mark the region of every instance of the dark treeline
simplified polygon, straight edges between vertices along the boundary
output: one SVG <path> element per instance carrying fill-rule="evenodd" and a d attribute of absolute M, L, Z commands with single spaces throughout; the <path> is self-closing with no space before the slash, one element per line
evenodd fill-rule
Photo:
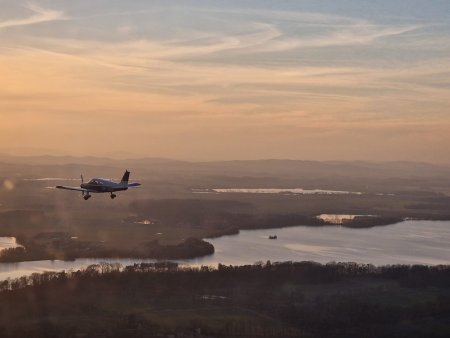
<path fill-rule="evenodd" d="M 30 239 L 18 237 L 17 240 L 22 246 L 2 250 L 0 254 L 0 262 L 15 262 L 39 260 L 73 260 L 77 258 L 96 258 L 100 257 L 107 258 L 128 258 L 132 257 L 156 259 L 185 259 L 208 255 L 214 253 L 214 246 L 206 241 L 195 238 L 189 238 L 184 240 L 177 244 L 169 245 L 162 245 L 156 240 L 144 242 L 140 245 L 131 249 L 113 249 L 105 247 L 101 242 L 75 240 L 71 238 L 70 234 L 62 232 L 50 232 L 39 234 Z"/>
<path fill-rule="evenodd" d="M 315 213 L 300 213 L 296 212 L 282 213 L 255 213 L 253 204 L 229 200 L 171 199 L 164 199 L 160 200 L 145 200 L 131 203 L 131 209 L 136 212 L 144 215 L 148 218 L 154 219 L 165 224 L 177 225 L 186 227 L 195 226 L 208 230 L 206 237 L 220 236 L 225 234 L 236 233 L 240 229 L 253 229 L 276 228 L 301 225 L 310 226 L 321 226 L 330 224 L 323 220 L 317 218 Z M 366 228 L 375 226 L 393 224 L 402 221 L 404 217 L 388 215 L 380 215 L 376 216 L 359 216 L 352 220 L 348 220 L 342 226 L 361 228 Z"/>
<path fill-rule="evenodd" d="M 39 274 L 0 282 L 0 337 L 158 337 L 170 335 L 180 337 L 379 337 L 448 337 L 450 333 L 450 266 L 405 266 L 399 265 L 379 267 L 350 263 L 334 263 L 323 265 L 311 262 L 298 262 L 272 263 L 258 264 L 238 267 L 219 265 L 218 269 L 202 268 L 180 268 L 174 263 L 139 264 L 123 268 L 116 264 L 93 265 L 82 271 Z"/>

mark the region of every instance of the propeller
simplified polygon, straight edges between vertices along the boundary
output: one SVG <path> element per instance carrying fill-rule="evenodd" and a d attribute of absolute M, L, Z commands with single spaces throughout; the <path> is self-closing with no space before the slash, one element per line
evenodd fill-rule
<path fill-rule="evenodd" d="M 81 173 L 80 177 L 81 175 L 81 181 L 83 185 L 84 182 L 83 175 Z M 82 191 L 82 195 L 84 198 L 85 193 L 86 192 Z"/>

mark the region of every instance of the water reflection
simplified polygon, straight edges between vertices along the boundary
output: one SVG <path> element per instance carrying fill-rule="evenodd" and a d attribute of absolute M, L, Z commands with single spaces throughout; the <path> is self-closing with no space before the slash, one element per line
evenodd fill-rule
<path fill-rule="evenodd" d="M 379 265 L 394 264 L 450 264 L 450 221 L 406 221 L 394 225 L 362 229 L 353 229 L 336 226 L 316 227 L 307 227 L 303 226 L 279 229 L 255 230 L 241 231 L 239 235 L 229 236 L 208 240 L 216 247 L 216 253 L 212 256 L 186 261 L 187 263 L 199 265 L 203 264 L 214 265 L 220 262 L 226 264 L 247 264 L 259 261 L 284 261 L 288 260 L 297 261 L 310 260 L 325 263 L 332 261 L 349 261 Z M 277 240 L 267 240 L 268 236 L 277 234 Z"/>
<path fill-rule="evenodd" d="M 44 261 L 38 261 L 14 263 L 0 263 L 0 280 L 4 280 L 8 278 L 15 278 L 36 273 L 40 273 L 48 271 L 77 270 L 81 269 L 93 264 L 97 264 L 102 262 L 109 263 L 119 263 L 125 266 L 143 262 L 155 262 L 155 260 L 124 259 L 123 259 L 77 259 L 73 261 L 62 261 L 56 260 L 52 261 L 48 260 Z"/>
<path fill-rule="evenodd" d="M 207 240 L 213 244 L 216 250 L 215 254 L 202 258 L 178 261 L 192 266 L 208 265 L 215 266 L 219 263 L 236 265 L 251 264 L 260 261 L 302 261 L 309 260 L 325 263 L 332 261 L 370 263 L 377 265 L 396 264 L 450 264 L 450 221 L 406 221 L 394 225 L 364 229 L 350 229 L 337 226 L 315 227 L 302 226 L 278 229 L 254 230 L 241 231 L 239 235 L 227 236 Z M 75 270 L 94 264 L 102 262 L 119 263 L 123 265 L 129 265 L 142 262 L 154 262 L 154 260 L 124 259 L 78 259 L 72 262 L 54 261 L 44 261 L 0 264 L 0 280 L 46 271 Z M 268 240 L 269 235 L 277 235 L 277 240 Z"/>
<path fill-rule="evenodd" d="M 287 194 L 310 195 L 321 194 L 332 195 L 350 195 L 348 194 L 362 195 L 362 192 L 344 191 L 331 190 L 317 189 L 289 188 L 215 188 L 213 189 L 192 189 L 192 193 L 229 193 L 252 194 Z"/>
<path fill-rule="evenodd" d="M 4 249 L 11 248 L 13 248 L 19 246 L 16 241 L 16 238 L 12 237 L 0 237 L 0 251 Z"/>

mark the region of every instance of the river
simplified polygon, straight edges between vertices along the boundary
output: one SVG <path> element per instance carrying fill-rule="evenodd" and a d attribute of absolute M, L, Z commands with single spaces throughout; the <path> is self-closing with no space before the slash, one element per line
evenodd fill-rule
<path fill-rule="evenodd" d="M 215 254 L 201 258 L 179 261 L 180 263 L 193 266 L 208 265 L 215 266 L 219 263 L 236 265 L 251 264 L 260 261 L 313 261 L 324 263 L 333 261 L 340 262 L 347 262 L 370 263 L 375 265 L 398 264 L 425 264 L 429 265 L 450 264 L 450 221 L 423 221 L 411 220 L 392 225 L 376 227 L 365 229 L 352 229 L 339 226 L 326 226 L 320 227 L 300 226 L 285 228 L 258 230 L 245 230 L 236 235 L 226 236 L 207 240 L 215 246 Z M 68 270 L 72 269 L 76 270 L 100 262 L 117 262 L 125 266 L 144 261 L 136 259 L 78 259 L 70 262 L 58 261 L 43 261 L 0 264 L 0 280 L 31 274 L 35 272 Z M 268 239 L 272 235 L 276 235 L 277 239 Z M 145 260 L 146 263 L 154 260 Z"/>

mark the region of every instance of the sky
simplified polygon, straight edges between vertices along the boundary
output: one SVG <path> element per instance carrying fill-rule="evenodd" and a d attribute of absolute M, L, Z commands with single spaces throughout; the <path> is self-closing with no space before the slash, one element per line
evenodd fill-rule
<path fill-rule="evenodd" d="M 54 0 L 38 1 L 0 0 L 0 152 L 18 155 L 62 155 L 116 157 L 160 157 L 190 160 L 218 160 L 280 158 L 316 160 L 363 160 L 386 161 L 399 160 L 450 163 L 450 0 L 362 0 L 230 1 Z"/>

